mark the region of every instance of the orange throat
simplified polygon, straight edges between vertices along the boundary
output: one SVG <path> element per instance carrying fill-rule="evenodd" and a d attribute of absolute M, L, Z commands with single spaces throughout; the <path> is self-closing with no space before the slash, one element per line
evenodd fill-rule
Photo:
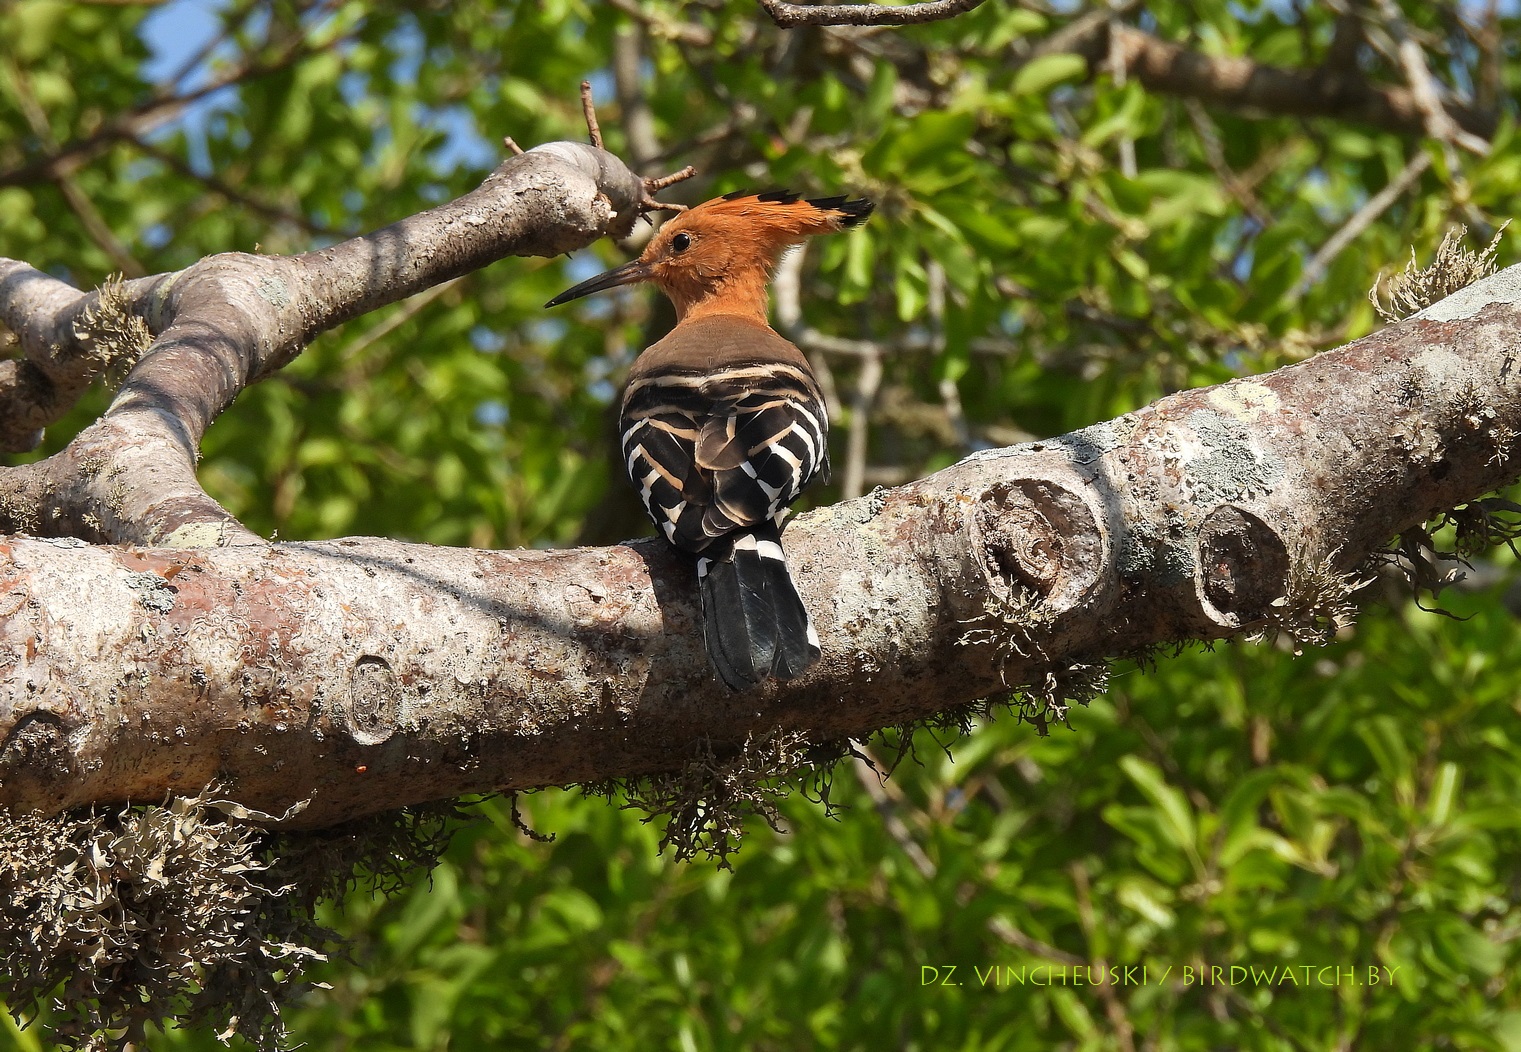
<path fill-rule="evenodd" d="M 751 278 L 744 276 L 724 283 L 716 289 L 699 292 L 676 288 L 661 288 L 675 307 L 678 324 L 718 315 L 745 317 L 767 325 L 769 300 L 764 277 Z"/>

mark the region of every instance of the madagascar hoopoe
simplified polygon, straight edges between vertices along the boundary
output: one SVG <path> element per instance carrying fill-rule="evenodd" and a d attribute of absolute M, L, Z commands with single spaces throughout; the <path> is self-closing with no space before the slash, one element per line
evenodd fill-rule
<path fill-rule="evenodd" d="M 802 200 L 796 194 L 736 192 L 691 208 L 664 224 L 638 259 L 574 286 L 548 303 L 549 308 L 604 289 L 641 282 L 654 282 L 675 306 L 678 321 L 671 333 L 642 352 L 630 370 L 619 422 L 623 463 L 654 525 L 674 547 L 696 555 L 706 649 L 719 676 L 732 690 L 748 689 L 769 677 L 794 679 L 820 658 L 819 639 L 789 573 L 780 541 L 780 523 L 811 478 L 828 473 L 826 405 L 804 354 L 769 326 L 767 284 L 782 251 L 807 237 L 860 224 L 873 212 L 873 202 L 839 197 Z"/>

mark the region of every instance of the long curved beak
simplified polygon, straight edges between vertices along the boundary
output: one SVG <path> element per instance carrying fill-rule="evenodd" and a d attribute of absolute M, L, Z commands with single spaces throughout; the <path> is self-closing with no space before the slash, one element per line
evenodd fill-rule
<path fill-rule="evenodd" d="M 617 287 L 641 282 L 650 279 L 650 268 L 638 258 L 628 263 L 605 272 L 580 283 L 556 296 L 545 304 L 546 308 L 554 307 L 575 299 L 598 292 Z"/>

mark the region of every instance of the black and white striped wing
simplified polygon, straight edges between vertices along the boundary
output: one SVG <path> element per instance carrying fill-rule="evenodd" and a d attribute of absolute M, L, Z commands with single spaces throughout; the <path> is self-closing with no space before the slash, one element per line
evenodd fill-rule
<path fill-rule="evenodd" d="M 627 471 L 656 527 L 675 545 L 693 553 L 703 551 L 717 538 L 763 521 L 779 524 L 784 513 L 816 474 L 827 473 L 827 416 L 813 378 L 793 365 L 778 364 L 730 369 L 702 375 L 675 373 L 643 377 L 630 386 L 625 398 L 621 424 L 622 450 Z"/>

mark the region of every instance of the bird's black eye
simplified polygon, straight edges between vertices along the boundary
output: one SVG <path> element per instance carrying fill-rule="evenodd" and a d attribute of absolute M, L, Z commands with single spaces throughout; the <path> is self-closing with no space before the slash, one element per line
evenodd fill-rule
<path fill-rule="evenodd" d="M 674 236 L 671 243 L 674 251 L 678 253 L 683 252 L 690 247 L 692 240 L 689 234 L 682 232 Z"/>

